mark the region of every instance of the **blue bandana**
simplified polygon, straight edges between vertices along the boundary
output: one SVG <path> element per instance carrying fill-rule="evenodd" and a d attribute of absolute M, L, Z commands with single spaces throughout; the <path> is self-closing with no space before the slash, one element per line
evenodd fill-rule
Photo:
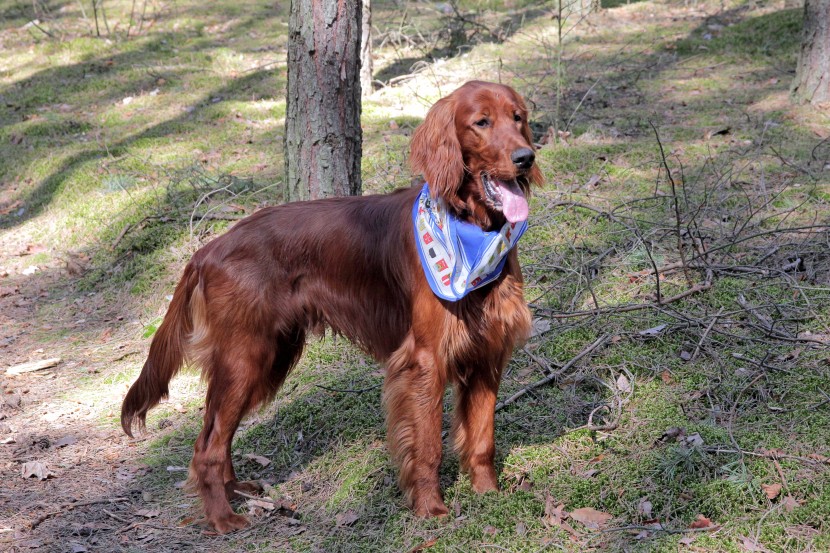
<path fill-rule="evenodd" d="M 500 231 L 484 231 L 475 225 L 459 220 L 449 213 L 443 200 L 430 198 L 429 185 L 425 183 L 413 206 L 412 215 L 418 252 L 427 280 L 433 292 L 440 298 L 451 301 L 458 301 L 471 291 L 487 284 L 498 278 L 506 262 L 506 256 L 527 229 L 527 222 L 506 223 Z"/>

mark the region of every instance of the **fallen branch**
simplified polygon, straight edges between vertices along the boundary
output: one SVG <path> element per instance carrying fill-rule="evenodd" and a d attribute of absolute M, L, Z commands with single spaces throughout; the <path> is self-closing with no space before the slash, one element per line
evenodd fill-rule
<path fill-rule="evenodd" d="M 570 360 L 558 370 L 549 374 L 548 376 L 521 389 L 508 398 L 496 405 L 495 412 L 499 411 L 505 407 L 511 404 L 524 395 L 531 391 L 541 387 L 555 380 L 567 371 L 583 358 L 606 344 L 610 337 L 607 334 L 600 337 Z"/>
<path fill-rule="evenodd" d="M 756 318 L 770 335 L 782 336 L 784 338 L 793 339 L 792 335 L 785 331 L 776 329 L 774 321 L 773 321 L 764 315 L 758 312 L 756 308 L 750 304 L 742 294 L 739 294 L 737 298 L 737 303 L 745 310 Z"/>
<path fill-rule="evenodd" d="M 656 308 L 678 301 L 694 294 L 708 290 L 713 286 L 711 280 L 707 280 L 706 282 L 700 283 L 679 294 L 662 299 L 662 301 L 643 304 L 629 304 L 620 306 L 565 313 L 551 313 L 547 316 L 554 319 L 564 319 L 578 317 L 596 316 L 600 315 L 622 313 L 647 309 Z M 541 307 L 534 306 L 537 310 Z"/>
<path fill-rule="evenodd" d="M 30 523 L 30 530 L 34 530 L 38 526 L 50 517 L 67 512 L 79 507 L 105 503 L 112 503 L 129 501 L 129 499 L 125 497 L 118 497 L 114 498 L 104 498 L 92 500 L 88 500 L 66 503 L 59 506 L 59 510 L 43 513 Z"/>
<path fill-rule="evenodd" d="M 13 366 L 8 368 L 5 373 L 7 376 L 18 375 L 25 373 L 41 370 L 53 367 L 60 363 L 63 359 L 59 358 L 51 358 L 49 359 L 33 361 Z"/>
<path fill-rule="evenodd" d="M 725 448 L 716 446 L 702 448 L 706 453 L 715 454 L 736 454 L 769 459 L 788 459 L 814 465 L 824 465 L 828 463 L 819 459 L 815 459 L 807 457 L 791 455 L 776 451 L 768 451 L 756 452 L 745 450 L 738 448 Z"/>
<path fill-rule="evenodd" d="M 715 525 L 698 528 L 670 528 L 662 526 L 628 525 L 627 526 L 608 528 L 599 530 L 596 532 L 587 536 L 589 538 L 598 536 L 602 534 L 614 532 L 626 532 L 636 530 L 668 534 L 684 534 L 691 533 L 712 532 L 721 529 L 723 525 Z"/>

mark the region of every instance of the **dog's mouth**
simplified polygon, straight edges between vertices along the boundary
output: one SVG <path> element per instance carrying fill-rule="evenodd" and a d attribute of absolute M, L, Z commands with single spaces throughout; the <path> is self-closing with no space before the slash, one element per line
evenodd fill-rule
<path fill-rule="evenodd" d="M 516 179 L 506 182 L 491 177 L 485 173 L 481 173 L 481 178 L 487 202 L 495 209 L 502 212 L 507 220 L 512 223 L 523 221 L 527 219 L 529 211 L 528 203 L 523 190 L 519 185 Z"/>

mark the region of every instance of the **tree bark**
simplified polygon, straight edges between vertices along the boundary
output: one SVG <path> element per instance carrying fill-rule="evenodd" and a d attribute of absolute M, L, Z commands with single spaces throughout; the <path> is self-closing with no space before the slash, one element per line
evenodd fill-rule
<path fill-rule="evenodd" d="M 792 94 L 795 101 L 799 103 L 810 103 L 814 105 L 830 103 L 830 0 L 806 0 L 804 10 L 804 27 L 801 48 L 792 89 Z"/>
<path fill-rule="evenodd" d="M 361 191 L 360 167 L 362 148 L 362 131 L 360 125 L 361 99 L 360 78 L 361 0 L 292 0 L 289 19 L 288 70 L 285 145 L 285 172 L 286 200 L 293 201 L 343 195 L 358 195 Z"/>
<path fill-rule="evenodd" d="M 360 54 L 361 60 L 360 78 L 362 94 L 366 96 L 372 93 L 373 89 L 373 66 L 371 40 L 371 0 L 362 0 L 362 21 L 361 50 Z"/>

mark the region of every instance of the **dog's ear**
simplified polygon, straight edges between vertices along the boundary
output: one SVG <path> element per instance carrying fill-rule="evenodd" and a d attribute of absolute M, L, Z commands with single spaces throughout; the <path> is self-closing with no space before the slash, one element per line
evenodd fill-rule
<path fill-rule="evenodd" d="M 439 196 L 452 203 L 464 179 L 464 162 L 455 126 L 455 102 L 451 95 L 436 102 L 429 111 L 424 121 L 416 130 L 411 141 L 410 150 L 410 162 L 413 172 L 424 176 L 434 196 Z"/>

